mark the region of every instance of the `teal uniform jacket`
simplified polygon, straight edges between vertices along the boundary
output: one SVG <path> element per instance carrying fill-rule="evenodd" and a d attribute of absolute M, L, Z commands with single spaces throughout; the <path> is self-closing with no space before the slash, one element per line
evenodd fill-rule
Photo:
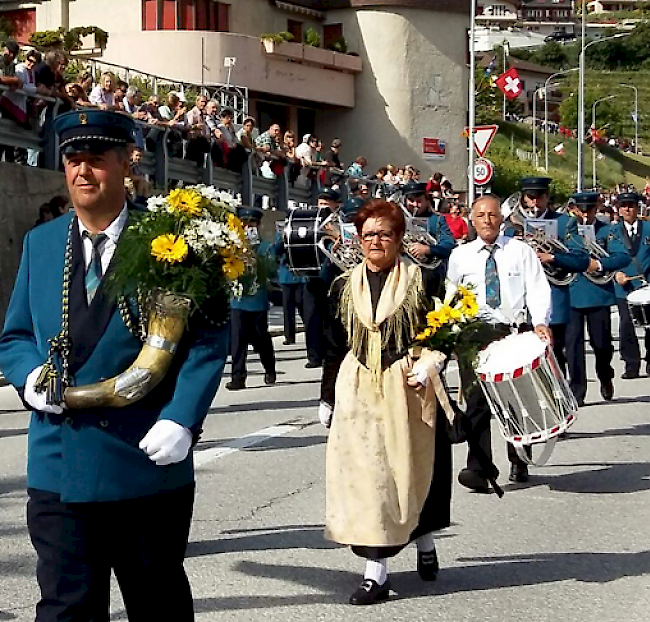
<path fill-rule="evenodd" d="M 239 299 L 233 298 L 231 302 L 231 308 L 234 310 L 254 312 L 268 311 L 269 307 L 269 295 L 265 284 L 263 284 L 254 295 L 246 295 Z M 258 256 L 266 260 L 275 258 L 274 245 L 267 241 L 261 241 L 256 251 Z"/>
<path fill-rule="evenodd" d="M 430 246 L 431 254 L 432 257 L 442 259 L 446 270 L 446 266 L 450 255 L 452 251 L 456 246 L 456 242 L 443 215 L 437 214 L 431 214 L 428 219 L 427 224 L 428 232 L 436 239 L 438 243 Z"/>
<path fill-rule="evenodd" d="M 275 239 L 274 248 L 275 257 L 279 259 L 278 274 L 278 283 L 281 285 L 305 284 L 307 278 L 300 276 L 296 276 L 290 269 L 287 262 L 287 255 L 283 240 L 282 232 L 278 232 Z"/>
<path fill-rule="evenodd" d="M 626 267 L 620 270 L 628 276 L 635 276 L 643 273 L 646 280 L 650 280 L 650 222 L 638 220 L 637 225 L 640 229 L 636 244 L 629 251 L 624 241 L 629 239 L 623 222 L 618 222 L 610 227 L 611 246 L 626 253 L 630 258 L 630 262 Z M 617 299 L 626 299 L 629 293 L 646 285 L 643 280 L 638 279 L 628 283 L 625 287 L 615 284 L 615 291 Z"/>
<path fill-rule="evenodd" d="M 570 292 L 571 308 L 578 309 L 609 307 L 616 304 L 615 288 L 613 280 L 606 284 L 600 285 L 594 283 L 587 278 L 584 273 L 579 273 L 577 280 L 570 285 Z M 597 220 L 594 225 L 596 234 L 596 242 L 610 255 L 600 260 L 603 270 L 607 272 L 618 271 L 626 267 L 631 261 L 630 257 L 620 245 L 610 241 L 611 229 L 609 225 Z"/>
<path fill-rule="evenodd" d="M 162 467 L 151 461 L 137 445 L 157 420 L 172 420 L 198 434 L 219 384 L 229 347 L 229 327 L 213 328 L 200 326 L 191 320 L 168 373 L 162 383 L 141 400 L 127 407 L 64 411 L 63 416 L 34 412 L 29 423 L 27 479 L 28 487 L 60 494 L 62 502 L 90 502 L 124 500 L 169 492 L 194 482 L 192 454 L 180 463 Z M 68 214 L 33 230 L 25 236 L 22 258 L 0 341 L 0 368 L 9 382 L 21 391 L 30 372 L 47 361 L 49 340 L 61 330 L 63 264 L 69 224 L 74 214 Z M 127 329 L 114 303 L 101 286 L 88 310 L 85 300 L 84 277 L 85 269 L 77 224 L 73 228 L 73 262 L 70 305 L 71 365 L 74 384 L 80 386 L 95 383 L 123 372 L 136 359 L 142 344 Z M 83 314 L 74 312 L 83 304 Z"/>
<path fill-rule="evenodd" d="M 554 252 L 555 261 L 558 266 L 570 272 L 582 273 L 588 267 L 590 260 L 589 254 L 585 249 L 578 231 L 577 220 L 566 215 L 547 210 L 545 219 L 558 221 L 558 239 L 568 248 L 568 252 Z M 548 282 L 551 286 L 552 300 L 552 307 L 550 325 L 560 325 L 569 323 L 571 305 L 570 292 L 570 286 L 557 286 Z M 504 231 L 504 235 L 512 237 L 517 233 L 513 225 L 508 225 Z"/>

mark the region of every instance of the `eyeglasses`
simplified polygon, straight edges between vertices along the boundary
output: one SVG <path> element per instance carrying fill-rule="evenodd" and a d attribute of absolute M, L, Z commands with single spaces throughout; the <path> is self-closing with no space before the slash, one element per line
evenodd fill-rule
<path fill-rule="evenodd" d="M 373 241 L 375 237 L 378 237 L 381 243 L 385 243 L 389 242 L 393 240 L 393 234 L 386 232 L 369 232 L 361 235 L 362 242 L 368 243 Z"/>

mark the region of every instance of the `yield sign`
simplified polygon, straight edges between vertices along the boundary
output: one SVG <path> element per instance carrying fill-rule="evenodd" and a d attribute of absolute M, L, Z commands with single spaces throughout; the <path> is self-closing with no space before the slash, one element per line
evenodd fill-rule
<path fill-rule="evenodd" d="M 475 150 L 478 156 L 483 157 L 487 151 L 492 141 L 498 130 L 498 125 L 487 125 L 485 126 L 476 126 L 474 130 L 474 142 Z M 469 137 L 469 128 L 465 128 L 465 134 Z"/>

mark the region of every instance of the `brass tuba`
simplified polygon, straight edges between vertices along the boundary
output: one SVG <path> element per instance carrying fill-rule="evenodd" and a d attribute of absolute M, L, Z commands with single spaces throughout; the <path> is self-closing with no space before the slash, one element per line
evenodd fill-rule
<path fill-rule="evenodd" d="M 602 271 L 590 272 L 586 271 L 582 274 L 590 281 L 597 285 L 604 285 L 611 282 L 615 276 L 615 271 L 606 271 Z M 590 256 L 590 258 L 599 261 L 604 258 L 609 257 L 609 253 L 604 249 L 595 241 L 583 238 L 584 245 Z"/>
<path fill-rule="evenodd" d="M 146 339 L 138 356 L 128 369 L 113 378 L 92 384 L 78 387 L 67 387 L 63 395 L 67 407 L 73 409 L 84 409 L 98 407 L 124 407 L 140 400 L 160 383 L 169 369 L 185 329 L 192 302 L 187 298 L 159 290 L 152 295 L 148 305 L 148 327 Z"/>
<path fill-rule="evenodd" d="M 514 232 L 514 237 L 518 237 L 528 244 L 537 252 L 552 254 L 556 252 L 569 252 L 568 248 L 559 240 L 548 237 L 541 229 L 532 234 L 525 232 L 525 223 L 527 216 L 522 205 L 522 192 L 516 192 L 502 203 L 501 210 L 504 217 L 503 229 L 512 228 Z M 542 266 L 548 281 L 553 285 L 560 286 L 568 286 L 577 279 L 577 274 L 568 271 L 563 268 L 544 263 Z"/>

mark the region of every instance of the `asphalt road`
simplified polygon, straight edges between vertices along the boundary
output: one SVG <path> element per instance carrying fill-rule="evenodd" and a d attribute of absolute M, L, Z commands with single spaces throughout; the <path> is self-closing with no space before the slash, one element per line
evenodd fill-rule
<path fill-rule="evenodd" d="M 650 426 L 647 377 L 632 381 L 616 380 L 615 402 L 601 402 L 597 382 L 590 381 L 587 402 L 568 438 L 558 444 L 547 466 L 535 469 L 528 486 L 514 486 L 502 475 L 506 496 L 472 494 L 455 484 L 453 503 L 453 525 L 437 539 L 442 570 L 435 584 L 421 583 L 415 571 L 415 549 L 411 546 L 391 561 L 393 596 L 390 602 L 370 608 L 355 608 L 346 604 L 360 577 L 363 565 L 348 550 L 323 540 L 325 431 L 316 420 L 320 370 L 304 370 L 304 345 L 282 346 L 280 337 L 274 339 L 278 353 L 278 384 L 265 388 L 257 359 L 253 356 L 248 390 L 231 393 L 222 387 L 214 402 L 195 456 L 198 466 L 198 495 L 186 567 L 193 587 L 198 620 L 243 621 L 392 620 L 534 622 L 647 622 L 650 618 Z M 37 592 L 34 576 L 34 557 L 25 527 L 25 452 L 28 417 L 10 386 L 0 391 L 0 620 L 32 621 Z M 501 472 L 507 474 L 505 452 L 495 429 L 495 455 Z M 118 590 L 113 589 L 113 620 L 126 620 Z M 464 464 L 465 446 L 455 447 L 455 472 Z"/>

